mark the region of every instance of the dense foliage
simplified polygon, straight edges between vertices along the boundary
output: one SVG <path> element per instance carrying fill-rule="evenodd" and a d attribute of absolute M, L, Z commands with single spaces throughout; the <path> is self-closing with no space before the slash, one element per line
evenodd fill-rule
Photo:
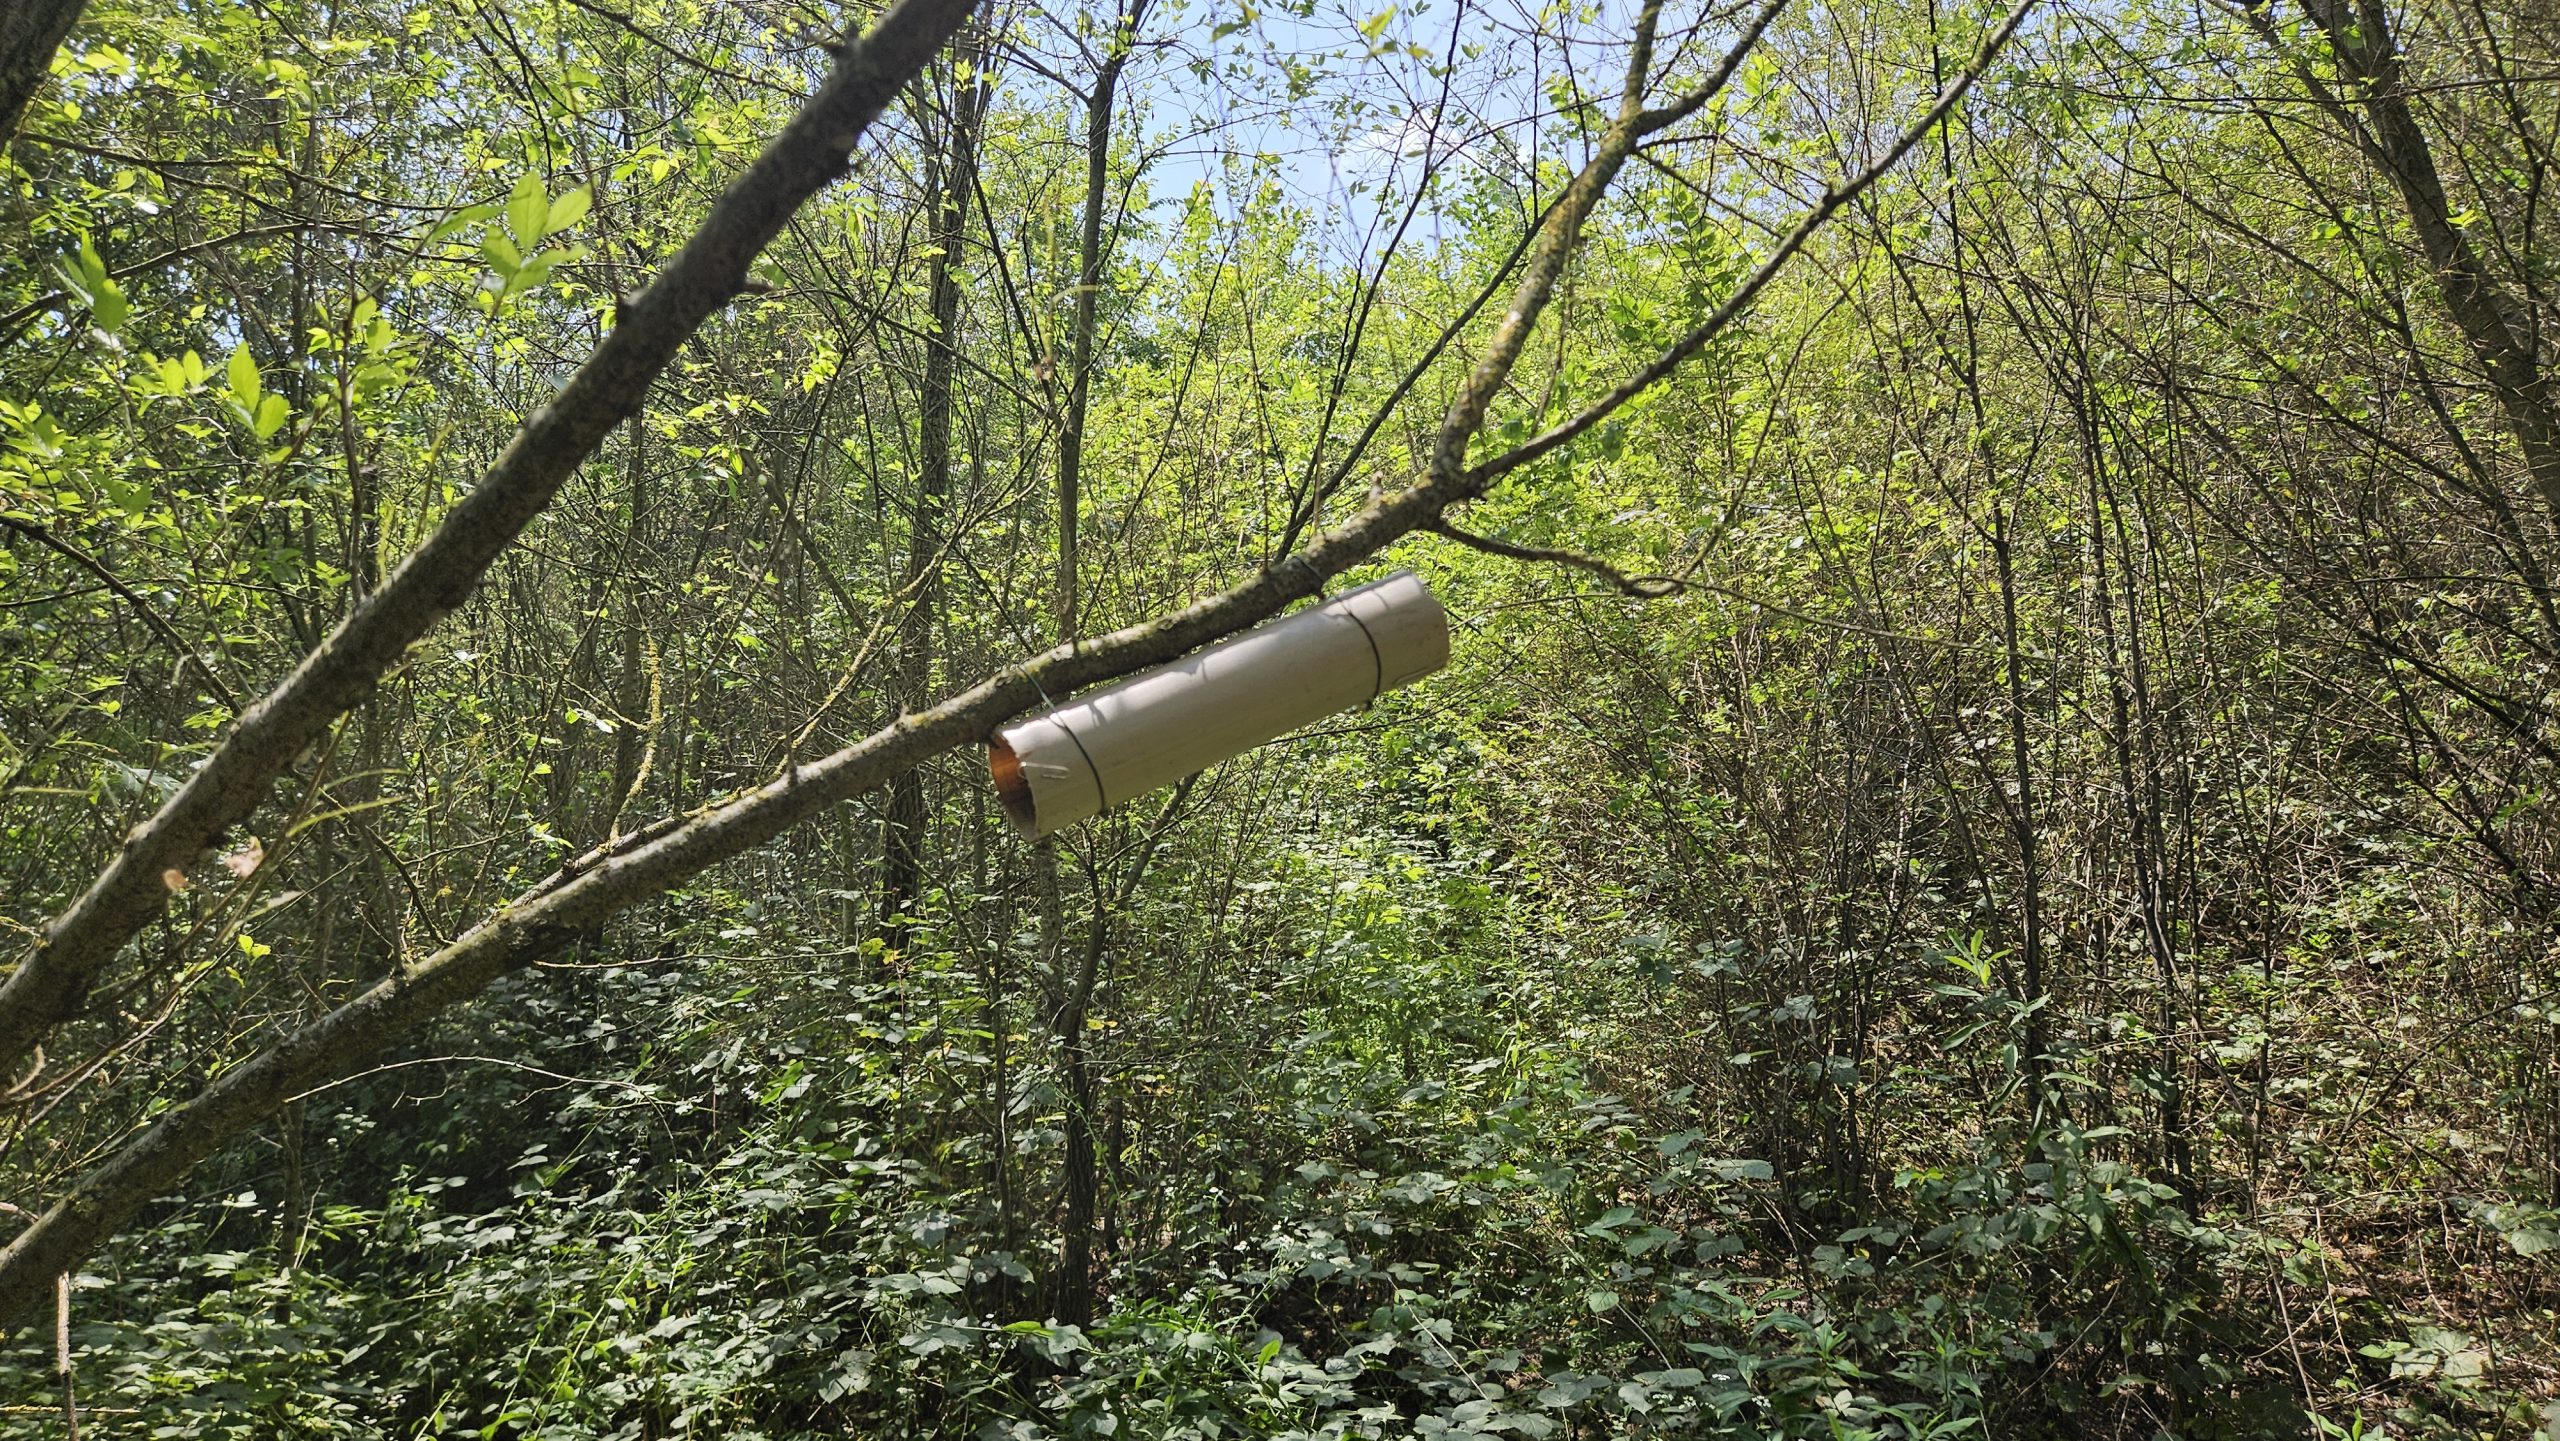
<path fill-rule="evenodd" d="M 1423 573 L 1458 621 L 1447 673 L 1032 848 L 1007 829 L 973 754 L 956 751 L 600 925 L 271 1116 L 153 1203 L 70 1280 L 71 1385 L 88 1432 L 173 1437 L 2520 1436 L 2560 1424 L 2560 426 L 2551 430 L 2560 23 L 2532 3 L 2045 3 L 1969 95 L 1670 376 L 1381 559 Z M 1225 585 L 1421 470 L 1530 234 L 1609 123 L 1634 21 L 1625 7 L 1123 5 L 983 8 L 463 605 L 293 765 L 0 1098 L 0 1218 L 12 1232 L 194 1093 L 603 845 L 829 753 L 1047 643 L 1146 620 Z M 17 958 L 263 695 L 438 524 L 825 72 L 849 17 L 813 3 L 101 0 L 57 53 L 0 166 L 0 906 Z M 1885 158 L 2008 7 L 1783 7 L 1724 92 L 1630 163 L 1592 217 L 1474 453 L 1497 454 L 1576 414 L 1716 313 L 1831 187 Z M 50 1310 L 0 1349 L 0 1434 L 63 1433 Z M 1759 7 L 1665 14 L 1659 73 L 1696 82 Z"/>

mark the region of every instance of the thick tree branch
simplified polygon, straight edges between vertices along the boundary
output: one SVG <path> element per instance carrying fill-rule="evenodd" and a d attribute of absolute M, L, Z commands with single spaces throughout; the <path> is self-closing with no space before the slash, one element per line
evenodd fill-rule
<path fill-rule="evenodd" d="M 412 556 L 269 694 L 246 710 L 208 762 L 126 844 L 88 890 L 47 927 L 44 938 L 0 988 L 0 1072 L 14 1070 L 51 1029 L 74 1014 L 95 980 L 132 936 L 161 913 L 169 898 L 168 874 L 182 873 L 229 828 L 249 816 L 290 761 L 340 714 L 364 699 L 407 647 L 465 601 L 490 563 L 548 503 L 559 487 L 619 423 L 638 411 L 652 382 L 689 335 L 740 291 L 750 264 L 802 203 L 841 173 L 861 132 L 965 20 L 973 0 L 904 0 L 847 50 L 816 95 L 719 199 L 697 232 L 645 291 L 624 307 L 619 322 L 554 398 L 530 417 L 489 470 Z"/>
<path fill-rule="evenodd" d="M 1648 137 L 1690 118 L 1724 91 L 1742 62 L 1758 44 L 1764 33 L 1785 9 L 1790 0 L 1768 0 L 1744 32 L 1727 51 L 1723 60 L 1706 80 L 1668 105 L 1639 111 L 1634 123 L 1637 136 Z"/>
<path fill-rule="evenodd" d="M 84 0 L 12 0 L 0 9 L 0 152 L 13 140 L 24 109 L 49 74 L 53 57 L 84 9 Z"/>
<path fill-rule="evenodd" d="M 1578 240 L 1583 222 L 1612 183 L 1639 137 L 1644 77 L 1650 68 L 1661 0 L 1651 0 L 1639 14 L 1617 118 L 1601 136 L 1590 159 L 1573 178 L 1537 234 L 1513 298 L 1442 420 L 1431 455 L 1425 487 L 1445 490 L 1452 501 L 1475 492 L 1466 470 L 1466 453 L 1493 400 L 1507 380 Z"/>

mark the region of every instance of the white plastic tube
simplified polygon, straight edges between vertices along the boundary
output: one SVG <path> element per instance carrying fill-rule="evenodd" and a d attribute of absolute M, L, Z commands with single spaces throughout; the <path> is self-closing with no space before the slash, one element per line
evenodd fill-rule
<path fill-rule="evenodd" d="M 1410 572 L 1400 572 L 1004 728 L 989 743 L 991 772 L 1007 815 L 1026 837 L 1038 838 L 1337 712 L 1362 705 L 1443 667 L 1450 653 L 1446 614 L 1423 582 Z"/>

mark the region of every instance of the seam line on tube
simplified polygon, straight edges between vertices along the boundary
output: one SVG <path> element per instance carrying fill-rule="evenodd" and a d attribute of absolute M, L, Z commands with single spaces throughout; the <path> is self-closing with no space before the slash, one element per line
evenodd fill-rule
<path fill-rule="evenodd" d="M 1372 631 L 1354 610 L 1347 605 L 1340 611 L 1360 629 L 1372 653 L 1376 679 L 1368 704 L 1373 704 L 1382 696 L 1385 687 L 1383 654 Z"/>
<path fill-rule="evenodd" d="M 1110 804 L 1099 768 L 1074 731 L 1062 721 L 1053 716 L 1052 720 L 1074 745 L 1085 763 L 1096 790 L 1098 803 L 1097 814 Z"/>

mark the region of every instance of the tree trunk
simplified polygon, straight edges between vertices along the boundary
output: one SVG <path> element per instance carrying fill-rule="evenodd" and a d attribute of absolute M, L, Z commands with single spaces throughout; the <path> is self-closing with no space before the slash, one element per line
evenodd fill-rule
<path fill-rule="evenodd" d="M 0 9 L 0 152 L 15 137 L 22 114 L 35 93 L 49 76 L 52 59 L 82 12 L 85 0 L 15 0 Z"/>
<path fill-rule="evenodd" d="M 1108 163 L 1118 83 L 1146 10 L 1146 0 L 1136 0 L 1118 17 L 1088 98 L 1086 120 L 1086 182 L 1080 218 L 1078 281 L 1073 308 L 1069 389 L 1061 425 L 1057 502 L 1057 627 L 1060 640 L 1072 640 L 1080 626 L 1079 545 L 1081 474 L 1098 317 L 1098 298 L 1110 260 L 1103 234 L 1108 197 Z"/>
<path fill-rule="evenodd" d="M 619 579 L 621 636 L 615 704 L 618 711 L 613 772 L 597 841 L 610 840 L 643 779 L 642 763 L 655 722 L 645 636 L 643 594 L 652 584 L 644 563 L 651 506 L 644 417 L 635 416 L 629 425 L 627 504 Z"/>
<path fill-rule="evenodd" d="M 990 90 L 981 50 L 961 51 L 972 72 L 964 83 L 955 75 L 952 115 L 933 167 L 931 190 L 933 256 L 928 281 L 930 323 L 919 401 L 919 473 L 911 516 L 904 588 L 907 603 L 898 631 L 898 702 L 910 712 L 926 705 L 933 683 L 933 626 L 939 614 L 943 511 L 950 492 L 954 376 L 960 310 L 959 258 L 974 181 L 979 131 Z M 889 952 L 903 952 L 910 941 L 922 876 L 924 844 L 930 819 L 920 770 L 908 770 L 891 785 L 883 841 L 881 899 L 883 940 Z"/>
<path fill-rule="evenodd" d="M 2386 11 L 2377 0 L 2305 0 L 2305 9 L 2327 39 L 2365 124 L 2358 128 L 2340 100 L 2331 103 L 2347 119 L 2359 149 L 2398 191 L 2422 253 L 2434 270 L 2439 293 L 2487 379 L 2523 455 L 2533 485 L 2555 523 L 2560 525 L 2560 412 L 2539 355 L 2535 328 L 2514 295 L 2491 275 L 2477 248 L 2456 224 L 2431 145 L 2410 103 L 2402 57 Z"/>
<path fill-rule="evenodd" d="M 1058 536 L 1055 604 L 1058 641 L 1072 645 L 1080 629 L 1080 486 L 1098 318 L 1098 297 L 1110 260 L 1104 241 L 1104 219 L 1109 196 L 1109 155 L 1118 83 L 1147 2 L 1132 0 L 1124 14 L 1116 15 L 1086 105 L 1086 181 L 1080 216 L 1077 287 L 1072 312 L 1068 393 L 1061 425 L 1056 495 Z M 1108 916 L 1096 910 L 1078 976 L 1072 981 L 1057 1028 L 1068 1093 L 1064 1152 L 1066 1202 L 1061 1263 L 1053 1309 L 1070 1324 L 1089 1324 L 1093 1303 L 1092 1239 L 1099 1202 L 1099 1176 L 1093 1136 L 1093 1117 L 1099 1091 L 1086 1038 L 1086 1021 L 1107 935 Z M 1036 853 L 1043 907 L 1042 934 L 1054 969 L 1065 927 L 1054 840 L 1042 840 Z"/>

